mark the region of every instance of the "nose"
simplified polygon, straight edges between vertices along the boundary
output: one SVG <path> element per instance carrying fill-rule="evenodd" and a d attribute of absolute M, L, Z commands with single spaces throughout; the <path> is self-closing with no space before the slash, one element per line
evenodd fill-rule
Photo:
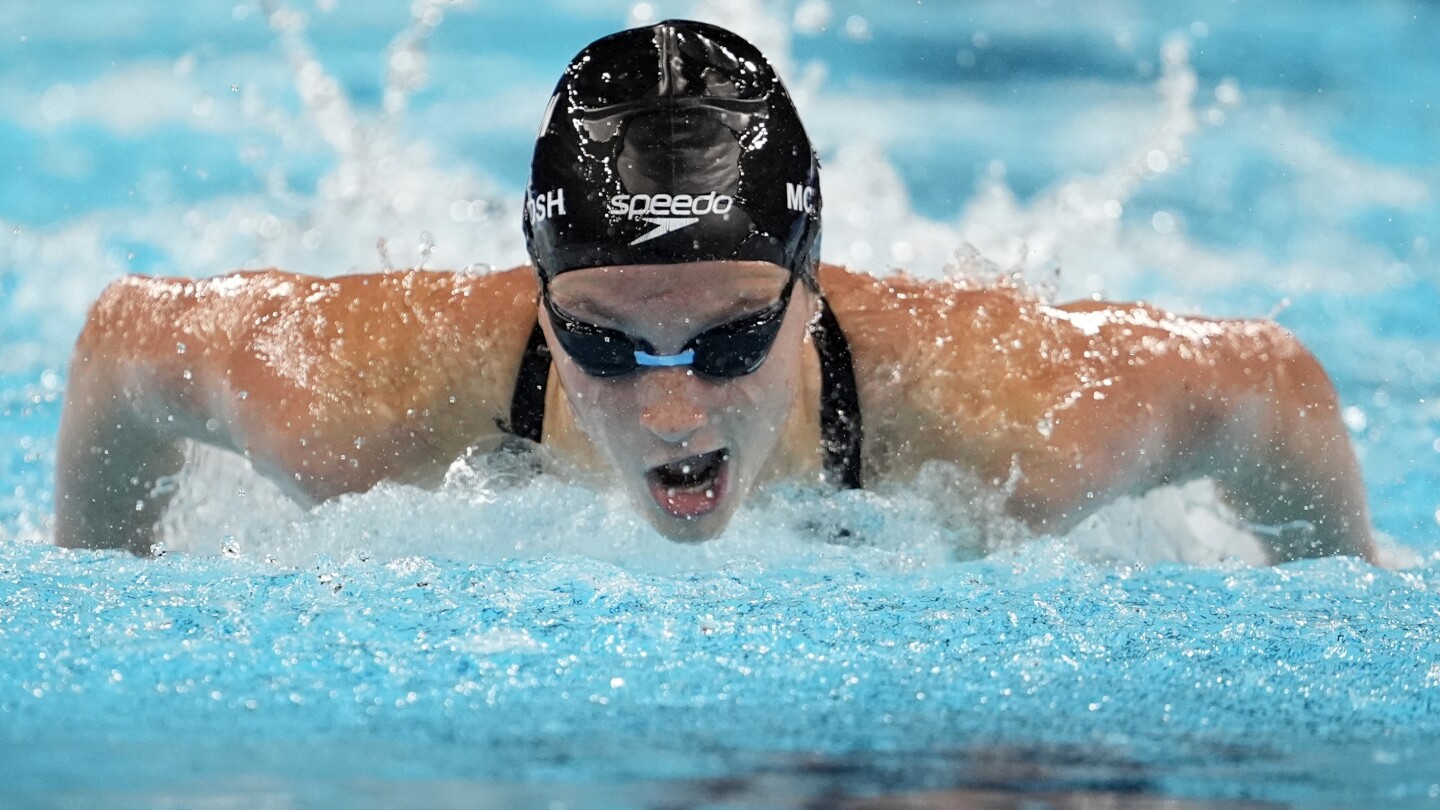
<path fill-rule="evenodd" d="M 640 422 L 645 429 L 669 444 L 683 442 L 702 428 L 707 423 L 707 414 L 703 404 L 703 384 L 689 368 L 647 370 L 641 374 Z"/>

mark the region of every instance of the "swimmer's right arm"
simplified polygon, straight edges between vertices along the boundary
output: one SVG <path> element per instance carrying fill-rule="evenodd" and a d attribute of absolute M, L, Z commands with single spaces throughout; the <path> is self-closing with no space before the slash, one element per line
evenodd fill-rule
<path fill-rule="evenodd" d="M 55 540 L 62 547 L 123 548 L 144 555 L 154 543 L 154 525 L 171 497 L 165 479 L 181 470 L 184 439 L 236 452 L 296 501 L 310 505 L 346 493 L 365 491 L 382 480 L 432 486 L 466 449 L 498 438 L 523 348 L 535 321 L 534 272 L 518 269 L 481 275 L 432 272 L 399 272 L 323 279 L 274 271 L 240 273 L 203 280 L 128 278 L 113 283 L 94 305 L 74 351 L 57 449 Z"/>

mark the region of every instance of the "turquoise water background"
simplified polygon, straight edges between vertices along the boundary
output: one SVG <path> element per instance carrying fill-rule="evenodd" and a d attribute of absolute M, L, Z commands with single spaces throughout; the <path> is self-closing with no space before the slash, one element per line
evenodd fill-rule
<path fill-rule="evenodd" d="M 1440 6 L 1430 2 L 577 3 L 125 3 L 19 1 L 0 10 L 0 806 L 814 806 L 961 789 L 973 801 L 1187 800 L 1400 807 L 1440 801 L 1440 210 Z M 323 275 L 388 267 L 504 267 L 524 260 L 517 210 L 533 131 L 560 68 L 583 43 L 623 26 L 666 16 L 712 19 L 753 37 L 783 69 L 826 165 L 826 259 L 882 273 L 899 266 L 924 276 L 1016 273 L 1044 294 L 1147 299 L 1185 312 L 1278 319 L 1312 347 L 1336 380 L 1387 552 L 1387 568 L 1339 558 L 1256 568 L 1244 536 L 1199 485 L 1121 504 L 1064 537 L 997 541 L 994 516 L 952 472 L 932 470 L 909 491 L 764 493 L 723 539 L 697 549 L 674 547 L 636 523 L 622 500 L 546 477 L 527 482 L 486 464 L 458 465 L 438 493 L 388 486 L 303 512 L 231 458 L 196 450 L 158 560 L 50 547 L 55 437 L 70 347 L 95 294 L 124 272 L 202 275 L 271 264 Z M 835 524 L 858 530 L 853 547 L 823 542 Z"/>

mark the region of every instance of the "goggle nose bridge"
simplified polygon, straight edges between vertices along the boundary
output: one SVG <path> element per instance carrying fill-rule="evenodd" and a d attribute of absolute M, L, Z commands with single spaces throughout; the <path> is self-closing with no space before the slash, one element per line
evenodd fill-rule
<path fill-rule="evenodd" d="M 638 349 L 633 352 L 637 365 L 644 367 L 681 367 L 694 365 L 695 350 L 691 348 L 675 354 L 665 355 L 652 354 Z"/>

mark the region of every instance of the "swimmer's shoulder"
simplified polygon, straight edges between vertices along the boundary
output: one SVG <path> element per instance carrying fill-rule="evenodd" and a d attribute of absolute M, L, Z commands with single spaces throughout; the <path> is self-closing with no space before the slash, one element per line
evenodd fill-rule
<path fill-rule="evenodd" d="M 123 376 L 176 412 L 196 412 L 197 425 L 212 417 L 235 444 L 289 472 L 292 446 L 347 449 L 356 477 L 381 473 L 404 480 L 442 468 L 474 442 L 498 431 L 497 421 L 505 416 L 521 356 L 537 315 L 537 287 L 532 270 L 518 268 L 490 273 L 411 271 L 319 277 L 274 270 L 244 271 L 203 279 L 127 277 L 112 284 L 98 303 L 76 356 L 94 366 L 124 368 Z M 336 481 L 350 481 L 321 454 L 307 461 Z"/>
<path fill-rule="evenodd" d="M 822 290 L 848 338 L 859 369 L 897 367 L 902 380 L 910 377 L 903 369 L 921 365 L 971 376 L 969 370 L 982 372 L 997 341 L 1020 339 L 1040 321 L 1039 301 L 1012 286 L 972 286 L 945 280 L 919 279 L 899 271 L 882 277 L 827 265 L 819 272 Z"/>
<path fill-rule="evenodd" d="M 1044 307 L 1043 311 L 1064 330 L 1084 335 L 1093 344 L 1102 344 L 1112 350 L 1109 354 L 1124 356 L 1128 361 L 1174 357 L 1207 365 L 1238 360 L 1254 362 L 1288 361 L 1309 353 L 1289 329 L 1269 318 L 1221 318 L 1173 312 L 1143 301 L 1127 302 L 1086 299 Z"/>
<path fill-rule="evenodd" d="M 1286 354 L 1300 351 L 1292 334 L 1269 319 L 1218 318 L 1174 313 L 1148 303 L 1084 299 L 1054 305 L 1009 282 L 980 285 L 944 280 L 917 279 L 901 272 L 880 277 L 826 265 L 820 275 L 823 290 L 859 357 L 868 357 L 875 363 L 919 364 L 960 375 L 963 366 L 988 376 L 1004 367 L 1006 380 L 1057 374 L 1065 377 L 1076 367 L 1107 359 L 1124 360 L 1137 355 L 1173 353 L 1182 346 L 1186 355 L 1249 350 Z"/>
<path fill-rule="evenodd" d="M 1007 438 L 1013 415 L 1035 410 L 1035 367 L 1019 358 L 1045 343 L 1037 331 L 1039 301 L 1012 287 L 969 286 L 949 281 L 918 279 L 900 272 L 882 277 L 827 266 L 821 270 L 820 285 L 851 347 L 864 424 L 867 468 L 882 476 L 911 474 L 927 458 L 942 458 L 967 464 L 988 474 L 996 459 L 1004 459 L 1014 443 Z"/>
<path fill-rule="evenodd" d="M 128 275 L 109 284 L 91 308 L 89 320 L 93 324 L 127 328 L 139 321 L 177 322 L 195 318 L 224 320 L 227 313 L 251 319 L 273 312 L 299 312 L 314 320 L 350 316 L 362 317 L 408 312 L 417 316 L 434 315 L 441 319 L 451 315 L 468 320 L 523 319 L 537 298 L 533 271 L 524 266 L 487 273 L 411 270 L 332 276 L 315 276 L 275 269 L 241 270 L 204 278 Z"/>
<path fill-rule="evenodd" d="M 409 271 L 318 277 L 272 269 L 240 271 L 201 279 L 129 276 L 111 283 L 96 303 L 77 344 L 77 356 L 195 370 L 212 367 L 223 376 L 284 377 L 300 367 L 311 371 L 303 376 L 307 387 L 336 394 L 372 387 L 392 397 L 399 391 L 425 389 L 435 393 L 475 376 L 499 388 L 513 372 L 535 319 L 537 293 L 533 272 L 524 267 L 489 273 Z"/>

